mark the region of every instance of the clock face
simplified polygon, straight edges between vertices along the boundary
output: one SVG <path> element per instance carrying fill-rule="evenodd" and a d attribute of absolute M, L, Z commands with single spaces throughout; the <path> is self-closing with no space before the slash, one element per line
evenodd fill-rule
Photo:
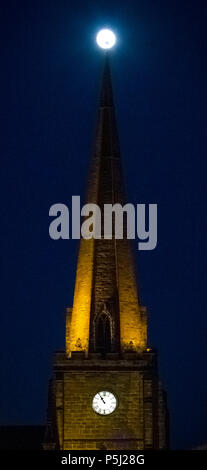
<path fill-rule="evenodd" d="M 108 415 L 110 414 L 116 409 L 117 405 L 117 401 L 115 397 L 111 392 L 107 391 L 100 391 L 94 396 L 92 404 L 93 410 L 97 413 L 103 415 Z"/>

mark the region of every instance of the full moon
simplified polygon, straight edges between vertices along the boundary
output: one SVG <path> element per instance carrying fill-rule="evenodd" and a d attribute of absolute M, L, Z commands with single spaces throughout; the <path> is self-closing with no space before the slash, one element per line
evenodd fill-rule
<path fill-rule="evenodd" d="M 101 48 L 105 49 L 109 49 L 113 47 L 116 41 L 116 37 L 114 33 L 111 30 L 107 29 L 103 29 L 97 34 L 96 39 L 97 43 Z"/>

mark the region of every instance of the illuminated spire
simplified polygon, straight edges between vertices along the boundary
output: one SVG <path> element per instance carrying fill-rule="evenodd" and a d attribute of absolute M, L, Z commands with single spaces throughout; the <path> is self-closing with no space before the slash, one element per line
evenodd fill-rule
<path fill-rule="evenodd" d="M 145 315 L 139 305 L 133 257 L 131 251 L 130 241 L 125 238 L 121 240 L 106 240 L 102 238 L 98 240 L 81 240 L 78 260 L 72 316 L 68 313 L 66 332 L 66 348 L 68 355 L 73 351 L 97 352 L 101 351 L 105 353 L 109 352 L 140 351 L 146 348 L 146 320 Z M 103 73 L 95 141 L 93 156 L 89 176 L 87 196 L 87 202 L 98 204 L 102 212 L 104 204 L 125 203 L 124 189 L 118 135 L 115 116 L 110 67 L 108 54 L 106 54 Z"/>

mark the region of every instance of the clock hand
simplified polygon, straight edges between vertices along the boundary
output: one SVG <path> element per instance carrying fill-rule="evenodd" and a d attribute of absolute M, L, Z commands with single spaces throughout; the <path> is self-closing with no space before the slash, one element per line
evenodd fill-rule
<path fill-rule="evenodd" d="M 105 404 L 105 402 L 102 396 L 100 395 L 99 395 L 104 404 Z"/>

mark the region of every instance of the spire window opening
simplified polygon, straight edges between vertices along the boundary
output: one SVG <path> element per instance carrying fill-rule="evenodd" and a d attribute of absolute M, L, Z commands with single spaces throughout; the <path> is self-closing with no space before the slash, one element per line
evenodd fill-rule
<path fill-rule="evenodd" d="M 103 313 L 98 316 L 98 317 L 96 321 L 96 351 L 105 353 L 106 352 L 110 352 L 111 350 L 111 329 L 110 318 L 107 314 Z"/>

